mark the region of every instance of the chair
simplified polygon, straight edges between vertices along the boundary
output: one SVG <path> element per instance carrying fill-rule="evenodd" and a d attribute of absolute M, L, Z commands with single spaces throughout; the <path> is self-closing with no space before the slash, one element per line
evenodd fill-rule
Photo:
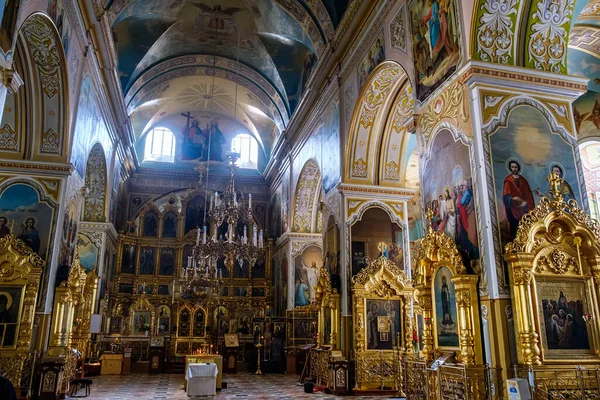
<path fill-rule="evenodd" d="M 71 381 L 71 389 L 70 396 L 74 398 L 80 388 L 81 389 L 85 388 L 86 394 L 85 392 L 85 396 L 76 396 L 79 397 L 86 397 L 91 394 L 91 390 L 92 380 L 88 378 L 83 378 L 79 379 L 75 379 Z"/>

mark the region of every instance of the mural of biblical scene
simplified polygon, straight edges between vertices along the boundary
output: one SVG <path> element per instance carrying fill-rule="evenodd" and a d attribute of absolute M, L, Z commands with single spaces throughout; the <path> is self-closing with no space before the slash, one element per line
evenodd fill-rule
<path fill-rule="evenodd" d="M 63 217 L 63 226 L 60 251 L 59 256 L 59 265 L 63 266 L 67 265 L 71 265 L 74 256 L 77 239 L 78 223 L 78 208 L 75 196 L 71 199 Z"/>
<path fill-rule="evenodd" d="M 432 228 L 437 231 L 441 230 L 454 240 L 463 259 L 463 264 L 472 272 L 478 274 L 480 270 L 480 257 L 477 228 L 477 221 L 474 202 L 474 191 L 470 167 L 468 147 L 457 140 L 455 141 L 452 134 L 449 130 L 443 129 L 438 132 L 431 146 L 431 152 L 428 161 L 424 163 L 423 180 L 421 191 L 426 209 L 431 209 L 433 213 Z M 446 161 L 443 164 L 437 161 L 442 159 Z"/>
<path fill-rule="evenodd" d="M 540 281 L 536 283 L 540 310 L 539 312 L 545 334 L 542 340 L 543 345 L 546 350 L 555 350 L 560 349 L 569 350 L 590 350 L 590 341 L 588 335 L 587 324 L 583 317 L 589 313 L 586 306 L 588 302 L 585 294 L 586 290 L 585 283 L 581 281 L 570 282 L 566 285 L 565 282 Z"/>
<path fill-rule="evenodd" d="M 339 228 L 335 222 L 335 218 L 331 215 L 328 220 L 325 236 L 325 267 L 329 273 L 332 289 L 336 289 L 341 294 L 340 261 L 340 232 Z"/>
<path fill-rule="evenodd" d="M 327 193 L 339 183 L 341 177 L 340 168 L 340 115 L 339 102 L 336 98 L 327 108 L 324 119 L 325 119 L 321 132 L 322 142 L 322 162 L 322 180 L 323 190 Z"/>
<path fill-rule="evenodd" d="M 384 34 L 382 30 L 377 37 L 361 61 L 358 66 L 358 78 L 359 88 L 363 86 L 366 81 L 368 77 L 378 64 L 384 61 L 386 57 L 384 39 Z"/>
<path fill-rule="evenodd" d="M 18 323 L 21 317 L 20 313 L 23 291 L 23 287 L 0 286 L 0 348 L 12 348 L 15 344 Z"/>
<path fill-rule="evenodd" d="M 290 108 L 293 110 L 300 99 L 306 88 L 306 86 L 313 72 L 317 62 L 317 58 L 315 54 L 309 49 L 302 48 L 304 49 L 304 55 L 302 58 L 302 67 L 300 79 L 298 83 L 298 89 L 294 98 L 289 98 L 293 96 L 288 96 L 288 100 L 290 103 Z M 293 49 L 294 53 L 301 53 L 301 49 Z"/>
<path fill-rule="evenodd" d="M 177 215 L 173 212 L 169 212 L 164 215 L 163 220 L 163 226 L 162 237 L 169 238 L 173 238 L 177 236 Z"/>
<path fill-rule="evenodd" d="M 208 119 L 204 121 L 192 118 L 189 112 L 186 116 L 187 124 L 184 130 L 183 139 L 181 150 L 181 160 L 220 161 L 226 161 L 223 145 L 227 142 L 219 126 L 219 121 L 216 119 Z"/>
<path fill-rule="evenodd" d="M 81 233 L 77 235 L 77 246 L 79 254 L 80 264 L 86 271 L 90 271 L 94 269 L 98 270 L 97 265 L 98 261 L 99 251 L 98 247 L 92 242 L 88 236 Z M 108 271 L 104 272 L 108 274 Z"/>
<path fill-rule="evenodd" d="M 419 101 L 423 101 L 434 91 L 439 87 L 441 83 L 455 71 L 460 58 L 460 52 L 458 36 L 458 23 L 459 17 L 456 0 L 414 0 L 409 5 L 416 85 L 416 96 Z"/>
<path fill-rule="evenodd" d="M 63 6 L 62 0 L 50 0 L 48 6 L 48 14 L 53 21 L 55 22 L 59 35 L 61 39 L 65 54 L 65 58 L 68 59 L 70 39 L 71 35 L 71 28 Z"/>
<path fill-rule="evenodd" d="M 600 196 L 600 142 L 596 141 L 582 143 L 579 148 L 581 158 L 588 201 L 590 208 L 590 215 L 596 220 L 600 219 L 600 206 L 599 202 Z"/>
<path fill-rule="evenodd" d="M 185 233 L 187 234 L 190 230 L 198 228 L 202 228 L 205 224 L 204 220 L 205 216 L 205 198 L 202 196 L 197 196 L 192 200 L 188 202 L 186 207 L 185 222 Z"/>
<path fill-rule="evenodd" d="M 437 343 L 438 347 L 459 347 L 457 310 L 454 283 L 451 281 L 452 273 L 449 268 L 442 266 L 438 270 L 435 276 L 433 287 L 433 291 L 435 302 L 435 316 Z"/>
<path fill-rule="evenodd" d="M 519 106 L 512 110 L 506 127 L 501 127 L 489 137 L 492 159 L 496 198 L 496 204 L 501 234 L 502 248 L 516 237 L 518 224 L 522 217 L 536 206 L 542 196 L 549 196 L 549 184 L 546 179 L 552 170 L 564 179 L 560 189 L 566 200 L 575 199 L 581 204 L 578 173 L 575 164 L 574 148 L 558 134 L 553 134 L 544 116 L 537 110 L 529 106 Z"/>
<path fill-rule="evenodd" d="M 405 270 L 405 237 L 403 233 L 403 229 L 396 223 L 391 221 L 389 216 L 382 208 L 371 208 L 364 213 L 360 221 L 351 226 L 351 230 L 352 246 L 351 244 L 352 258 L 352 276 L 356 275 L 373 261 L 382 256 L 394 262 L 401 270 Z"/>
<path fill-rule="evenodd" d="M 399 338 L 401 334 L 400 311 L 401 309 L 399 300 L 366 299 L 365 310 L 367 311 L 366 322 L 366 331 L 367 350 L 392 350 L 395 345 L 399 343 Z"/>
<path fill-rule="evenodd" d="M 153 275 L 155 267 L 155 249 L 151 247 L 142 247 L 140 257 L 140 266 L 139 275 Z"/>
<path fill-rule="evenodd" d="M 315 302 L 315 290 L 318 278 L 319 270 L 322 263 L 322 250 L 316 246 L 309 246 L 303 251 L 301 255 L 297 256 L 295 260 L 295 287 L 294 306 L 297 307 L 306 306 Z"/>
<path fill-rule="evenodd" d="M 26 184 L 15 184 L 6 188 L 0 195 L 0 220 L 2 236 L 11 233 L 22 241 L 45 260 L 47 260 L 50 247 L 50 235 L 54 213 L 53 209 L 45 202 L 41 201 L 37 191 L 33 187 Z M 12 226 L 13 232 L 9 232 Z"/>
<path fill-rule="evenodd" d="M 172 276 L 174 272 L 175 259 L 176 255 L 176 250 L 173 248 L 162 248 L 160 250 L 159 271 L 159 275 L 163 275 Z"/>
<path fill-rule="evenodd" d="M 154 211 L 150 211 L 144 215 L 143 224 L 143 236 L 157 236 L 158 230 L 158 215 Z"/>
<path fill-rule="evenodd" d="M 124 244 L 122 250 L 122 254 L 121 273 L 129 273 L 133 274 L 135 270 L 136 261 L 137 255 L 136 256 L 137 248 L 135 245 Z"/>

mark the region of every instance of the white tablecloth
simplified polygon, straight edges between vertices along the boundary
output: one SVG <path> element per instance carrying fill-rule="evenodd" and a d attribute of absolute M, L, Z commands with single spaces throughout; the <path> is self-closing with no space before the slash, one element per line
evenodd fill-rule
<path fill-rule="evenodd" d="M 218 373 L 217 365 L 213 363 L 203 364 L 197 363 L 199 364 L 189 364 L 185 376 L 188 381 L 187 386 L 187 393 L 188 397 L 195 396 L 212 396 L 216 395 L 216 380 Z"/>

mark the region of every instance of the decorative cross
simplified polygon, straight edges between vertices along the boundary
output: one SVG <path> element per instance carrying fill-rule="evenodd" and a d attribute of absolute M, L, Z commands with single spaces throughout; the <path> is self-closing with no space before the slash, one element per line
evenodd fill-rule
<path fill-rule="evenodd" d="M 146 284 L 144 281 L 142 284 L 142 294 L 146 294 Z"/>
<path fill-rule="evenodd" d="M 202 164 L 199 164 L 195 166 L 194 169 L 199 175 L 198 187 L 202 186 L 205 172 L 209 171 L 208 170 L 207 166 L 206 166 Z"/>
<path fill-rule="evenodd" d="M 189 111 L 186 113 L 181 113 L 182 116 L 186 117 L 186 129 L 189 129 L 190 125 L 189 123 L 190 119 L 194 119 Z"/>
<path fill-rule="evenodd" d="M 550 184 L 550 191 L 554 198 L 557 199 L 560 197 L 562 198 L 560 189 L 562 184 L 564 180 L 557 173 L 553 171 L 548 177 L 547 180 Z"/>

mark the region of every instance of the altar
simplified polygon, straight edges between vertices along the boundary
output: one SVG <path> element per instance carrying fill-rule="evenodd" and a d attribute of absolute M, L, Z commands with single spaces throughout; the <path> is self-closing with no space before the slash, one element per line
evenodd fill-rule
<path fill-rule="evenodd" d="M 187 386 L 186 390 L 188 397 L 201 396 L 212 396 L 216 395 L 216 379 L 220 371 L 215 363 L 189 363 L 186 368 L 186 377 Z"/>
<path fill-rule="evenodd" d="M 212 363 L 216 364 L 217 372 L 216 388 L 219 390 L 222 388 L 223 358 L 221 355 L 186 355 L 186 367 L 185 365 L 186 377 L 190 364 Z M 186 382 L 186 390 L 187 388 L 187 380 Z"/>

